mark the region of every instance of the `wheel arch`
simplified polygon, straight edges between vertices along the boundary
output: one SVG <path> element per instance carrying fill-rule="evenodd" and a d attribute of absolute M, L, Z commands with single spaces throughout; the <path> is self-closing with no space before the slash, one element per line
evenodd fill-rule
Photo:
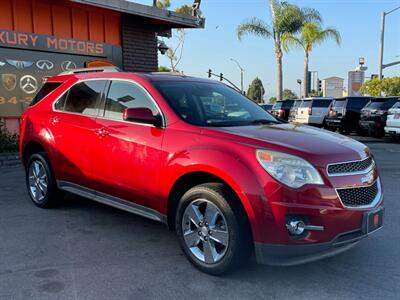
<path fill-rule="evenodd" d="M 215 182 L 224 184 L 224 185 L 234 197 L 230 200 L 236 202 L 241 209 L 242 215 L 245 219 L 246 226 L 252 236 L 251 237 L 254 242 L 254 236 L 251 224 L 249 217 L 249 212 L 252 216 L 253 213 L 248 211 L 250 208 L 246 205 L 243 204 L 243 197 L 240 197 L 233 187 L 224 179 L 214 174 L 208 172 L 202 171 L 191 171 L 191 172 L 184 174 L 177 179 L 173 185 L 171 189 L 168 197 L 167 212 L 167 224 L 170 229 L 173 230 L 175 229 L 175 215 L 178 204 L 180 199 L 186 191 L 193 187 L 201 184 Z"/>
<path fill-rule="evenodd" d="M 22 155 L 22 162 L 25 167 L 26 167 L 27 164 L 30 156 L 36 153 L 42 152 L 46 152 L 45 147 L 44 149 L 43 145 L 36 141 L 31 141 L 27 143 L 23 150 Z"/>

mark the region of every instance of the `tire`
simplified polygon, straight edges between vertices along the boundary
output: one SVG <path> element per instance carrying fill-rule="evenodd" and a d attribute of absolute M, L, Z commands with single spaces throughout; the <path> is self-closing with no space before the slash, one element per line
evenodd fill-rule
<path fill-rule="evenodd" d="M 358 136 L 366 136 L 366 134 L 365 130 L 361 129 L 363 128 L 357 127 L 356 131 Z"/>
<path fill-rule="evenodd" d="M 179 243 L 187 259 L 197 268 L 206 273 L 213 275 L 219 275 L 227 273 L 234 270 L 247 261 L 252 251 L 253 246 L 250 227 L 244 211 L 235 200 L 235 197 L 223 184 L 217 183 L 209 183 L 196 186 L 187 191 L 181 198 L 176 212 L 175 225 Z M 211 218 L 208 216 L 215 216 Z"/>
<path fill-rule="evenodd" d="M 62 194 L 57 187 L 56 181 L 48 158 L 46 153 L 41 152 L 32 155 L 28 160 L 26 171 L 26 183 L 29 195 L 33 203 L 37 206 L 41 208 L 49 208 L 55 206 L 60 198 L 61 198 Z"/>

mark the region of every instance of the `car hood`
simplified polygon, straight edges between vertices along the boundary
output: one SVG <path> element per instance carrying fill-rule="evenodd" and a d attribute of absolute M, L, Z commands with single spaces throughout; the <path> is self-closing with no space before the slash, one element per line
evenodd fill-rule
<path fill-rule="evenodd" d="M 327 163 L 357 160 L 365 158 L 369 153 L 368 147 L 361 143 L 348 137 L 339 134 L 305 125 L 291 124 L 276 124 L 256 126 L 224 127 L 209 130 L 230 135 L 232 140 L 236 137 L 244 138 L 243 142 L 258 147 L 285 152 L 300 156 L 308 160 L 318 166 L 326 166 Z"/>

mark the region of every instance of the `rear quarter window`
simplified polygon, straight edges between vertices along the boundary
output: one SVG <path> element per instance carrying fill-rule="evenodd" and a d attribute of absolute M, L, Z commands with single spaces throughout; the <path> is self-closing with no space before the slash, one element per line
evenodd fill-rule
<path fill-rule="evenodd" d="M 305 100 L 307 101 L 303 101 L 300 105 L 300 107 L 305 108 L 305 107 L 309 107 L 311 104 L 311 100 Z"/>
<path fill-rule="evenodd" d="M 361 110 L 362 108 L 366 106 L 370 99 L 368 98 L 351 98 L 353 99 L 349 99 L 347 107 L 349 109 Z"/>
<path fill-rule="evenodd" d="M 46 82 L 33 99 L 30 104 L 30 106 L 32 106 L 38 103 L 44 98 L 55 90 L 60 86 L 61 86 L 62 82 Z"/>
<path fill-rule="evenodd" d="M 332 101 L 330 100 L 314 100 L 312 106 L 313 107 L 318 107 L 323 108 L 325 107 L 328 108 Z"/>

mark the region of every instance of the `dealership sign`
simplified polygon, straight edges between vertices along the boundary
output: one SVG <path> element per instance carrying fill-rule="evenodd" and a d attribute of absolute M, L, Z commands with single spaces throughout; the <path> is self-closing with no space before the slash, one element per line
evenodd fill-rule
<path fill-rule="evenodd" d="M 30 33 L 18 32 L 0 29 L 0 117 L 19 117 L 22 112 L 26 109 L 47 78 L 58 74 L 62 72 L 85 67 L 88 62 L 95 60 L 105 60 L 110 62 L 117 66 L 122 66 L 122 51 L 121 47 L 103 43 L 58 37 Z"/>
<path fill-rule="evenodd" d="M 33 49 L 52 52 L 56 52 L 76 54 L 84 55 L 105 57 L 109 55 L 112 50 L 112 45 L 96 42 L 75 39 L 65 38 L 29 33 L 18 32 L 6 30 L 0 30 L 0 47 L 22 48 L 27 49 Z"/>

